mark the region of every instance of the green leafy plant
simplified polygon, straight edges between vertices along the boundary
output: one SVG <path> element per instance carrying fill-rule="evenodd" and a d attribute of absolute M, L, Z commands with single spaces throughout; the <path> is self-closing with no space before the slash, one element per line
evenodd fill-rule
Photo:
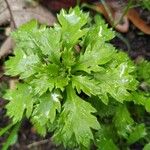
<path fill-rule="evenodd" d="M 135 66 L 125 53 L 117 51 L 109 42 L 116 34 L 111 30 L 99 16 L 96 16 L 93 25 L 89 24 L 90 18 L 88 13 L 84 13 L 77 7 L 73 9 L 70 9 L 68 13 L 63 9 L 58 16 L 58 23 L 50 28 L 43 25 L 38 25 L 36 21 L 32 21 L 22 26 L 16 31 L 12 35 L 16 42 L 16 47 L 13 56 L 9 58 L 5 65 L 6 71 L 5 75 L 18 76 L 20 81 L 17 85 L 15 89 L 8 90 L 4 97 L 10 101 L 6 107 L 8 116 L 12 119 L 13 125 L 20 123 L 24 118 L 28 118 L 35 128 L 38 133 L 44 136 L 49 132 L 54 132 L 53 139 L 56 144 L 62 144 L 68 148 L 90 149 L 91 145 L 96 145 L 98 149 L 108 149 L 115 150 L 122 146 L 127 147 L 146 136 L 147 132 L 143 123 L 138 123 L 132 118 L 129 107 L 129 103 L 135 103 L 145 106 L 150 100 L 147 103 L 135 101 L 133 92 L 137 89 L 138 83 L 135 77 Z M 150 111 L 150 107 L 147 107 L 147 111 Z"/>
<path fill-rule="evenodd" d="M 146 9 L 150 10 L 150 1 L 148 0 L 141 0 L 139 1 L 140 5 L 141 6 L 145 9 Z"/>

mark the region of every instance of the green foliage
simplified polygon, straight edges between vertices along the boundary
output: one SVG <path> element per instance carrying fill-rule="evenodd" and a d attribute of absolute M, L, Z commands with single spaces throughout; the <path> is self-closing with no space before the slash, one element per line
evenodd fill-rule
<path fill-rule="evenodd" d="M 145 137 L 146 133 L 147 135 L 144 124 L 141 124 L 135 127 L 133 132 L 129 135 L 128 142 L 130 144 L 134 143 L 140 139 L 141 138 Z"/>
<path fill-rule="evenodd" d="M 97 130 L 101 127 L 100 126 L 95 116 L 94 116 L 91 114 L 96 112 L 96 111 L 90 104 L 82 99 L 78 96 L 76 94 L 74 90 L 71 86 L 68 86 L 67 89 L 67 95 L 66 102 L 64 105 L 64 107 L 59 119 L 58 120 L 58 128 L 55 133 L 54 136 L 54 138 L 58 143 L 61 142 L 61 138 L 63 141 L 65 146 L 69 145 L 70 147 L 74 147 L 74 144 L 77 142 L 78 145 L 82 144 L 83 146 L 88 147 L 89 147 L 90 142 L 91 138 L 93 140 L 94 138 L 91 129 L 92 128 L 96 130 Z M 74 141 L 70 141 L 70 139 L 71 139 Z M 74 138 L 75 139 L 77 140 L 75 141 L 74 140 Z"/>
<path fill-rule="evenodd" d="M 61 97 L 59 93 L 55 92 L 54 92 L 50 94 L 46 94 L 41 97 L 40 103 L 36 104 L 36 106 L 34 110 L 32 115 L 32 119 L 31 120 L 34 125 L 39 133 L 43 135 L 46 135 L 46 126 L 47 122 L 53 123 L 55 119 L 57 110 L 59 113 L 61 110 L 61 105 L 59 99 Z"/>
<path fill-rule="evenodd" d="M 145 9 L 146 9 L 150 10 L 150 1 L 148 0 L 140 0 L 140 2 L 139 2 L 141 6 Z"/>
<path fill-rule="evenodd" d="M 137 73 L 138 79 L 139 81 L 143 81 L 150 86 L 150 62 L 147 62 L 149 61 L 142 59 L 144 58 L 142 58 L 138 60 L 137 66 L 136 70 L 137 68 Z"/>
<path fill-rule="evenodd" d="M 135 142 L 144 137 L 146 134 L 145 126 L 136 122 L 132 117 L 128 108 L 130 101 L 143 106 L 149 111 L 149 107 L 146 106 L 150 101 L 144 102 L 135 99 L 134 93 L 137 88 L 138 83 L 135 77 L 135 66 L 125 53 L 117 51 L 109 42 L 116 34 L 110 29 L 109 29 L 102 19 L 97 16 L 93 25 L 89 27 L 89 15 L 83 12 L 78 7 L 70 9 L 68 13 L 63 9 L 58 16 L 58 23 L 50 28 L 43 25 L 39 26 L 36 21 L 32 21 L 22 26 L 16 31 L 12 35 L 16 42 L 16 46 L 14 54 L 5 64 L 6 74 L 12 76 L 18 76 L 20 80 L 15 89 L 8 90 L 4 97 L 10 101 L 6 107 L 8 116 L 12 119 L 13 125 L 21 122 L 24 118 L 28 118 L 39 134 L 45 136 L 48 131 L 54 132 L 53 139 L 57 144 L 62 144 L 68 148 L 89 149 L 94 144 L 100 149 L 110 149 L 117 150 L 119 146 L 118 140 L 127 141 L 126 144 Z"/>
<path fill-rule="evenodd" d="M 149 111 L 150 113 L 150 104 L 149 100 L 150 102 L 150 97 L 149 92 L 147 95 L 147 92 L 139 91 L 134 92 L 132 94 L 132 98 L 135 104 L 139 105 L 143 105 L 148 113 Z"/>
<path fill-rule="evenodd" d="M 2 150 L 7 150 L 11 144 L 12 145 L 15 144 L 18 138 L 18 132 L 20 125 L 20 123 L 17 123 L 13 128 L 10 133 L 7 139 L 3 145 L 3 146 Z"/>
<path fill-rule="evenodd" d="M 34 100 L 34 98 L 33 98 L 31 93 L 30 86 L 28 86 L 28 85 L 24 83 L 25 84 L 18 84 L 16 88 L 16 89 L 8 91 L 5 95 L 5 98 L 9 100 L 10 100 L 10 101 L 6 107 L 8 111 L 7 110 L 8 117 L 9 115 L 12 119 L 13 117 L 13 122 L 16 123 L 22 120 L 24 113 L 25 113 L 28 118 L 29 118 L 32 112 Z"/>
<path fill-rule="evenodd" d="M 99 131 L 98 131 L 96 135 L 97 139 L 96 141 L 96 145 L 98 148 L 98 150 L 107 150 L 105 149 L 110 150 L 118 150 L 118 149 L 113 140 L 117 137 L 114 136 L 116 136 L 113 128 L 111 127 L 113 126 L 107 125 L 103 126 L 102 127 Z"/>
<path fill-rule="evenodd" d="M 149 150 L 150 148 L 150 143 L 149 143 L 145 145 L 143 150 Z"/>
<path fill-rule="evenodd" d="M 3 97 L 4 93 L 5 94 L 8 87 L 7 83 L 5 81 L 1 81 L 3 82 L 0 82 L 0 97 Z"/>
<path fill-rule="evenodd" d="M 132 127 L 134 123 L 133 119 L 132 119 L 128 110 L 125 105 L 121 105 L 117 107 L 116 112 L 113 119 L 114 119 L 113 122 L 114 120 L 114 124 L 117 129 L 118 134 L 124 137 L 125 138 L 129 137 L 128 136 L 129 131 L 130 132 Z"/>
<path fill-rule="evenodd" d="M 18 138 L 18 131 L 20 127 L 21 122 L 18 123 L 14 125 L 13 123 L 10 124 L 6 127 L 2 129 L 0 129 L 0 136 L 1 136 L 6 133 L 9 131 L 7 130 L 10 130 L 9 135 L 5 142 L 4 144 L 3 142 L 3 145 L 2 150 L 7 150 L 9 147 L 10 146 L 16 143 L 16 142 Z"/>

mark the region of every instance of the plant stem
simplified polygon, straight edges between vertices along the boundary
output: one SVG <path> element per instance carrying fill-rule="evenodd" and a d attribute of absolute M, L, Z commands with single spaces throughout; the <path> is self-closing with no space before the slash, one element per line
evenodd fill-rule
<path fill-rule="evenodd" d="M 30 149 L 34 147 L 38 147 L 39 146 L 50 142 L 50 139 L 47 139 L 39 141 L 29 144 L 30 145 L 27 145 L 28 150 L 29 149 Z"/>

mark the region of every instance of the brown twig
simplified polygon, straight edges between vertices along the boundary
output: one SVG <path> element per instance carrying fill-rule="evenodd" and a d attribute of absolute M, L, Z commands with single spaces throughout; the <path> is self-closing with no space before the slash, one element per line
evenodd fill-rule
<path fill-rule="evenodd" d="M 34 147 L 38 147 L 39 146 L 50 142 L 52 140 L 48 139 L 44 139 L 44 140 L 39 141 L 31 143 L 32 144 L 27 145 L 27 149 L 30 149 Z"/>
<path fill-rule="evenodd" d="M 13 16 L 12 11 L 9 4 L 8 0 L 5 0 L 5 1 L 7 5 L 7 7 L 9 11 L 11 17 L 12 23 L 13 21 L 14 28 L 17 28 L 15 21 Z"/>

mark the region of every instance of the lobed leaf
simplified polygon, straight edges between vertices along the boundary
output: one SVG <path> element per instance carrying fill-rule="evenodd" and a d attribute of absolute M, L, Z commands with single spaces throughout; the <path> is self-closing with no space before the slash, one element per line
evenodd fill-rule
<path fill-rule="evenodd" d="M 67 98 L 65 103 L 63 107 L 63 110 L 58 121 L 57 129 L 54 135 L 54 138 L 58 143 L 63 142 L 64 145 L 68 145 L 68 144 L 70 141 L 70 139 L 75 138 L 77 143 L 80 145 L 82 145 L 88 148 L 90 144 L 90 141 L 93 140 L 93 135 L 91 129 L 91 128 L 96 129 L 96 130 L 100 128 L 100 126 L 95 116 L 90 113 L 93 113 L 97 111 L 87 102 L 86 102 L 76 95 L 75 91 L 69 86 L 67 89 Z"/>
<path fill-rule="evenodd" d="M 133 144 L 134 143 L 140 139 L 144 137 L 146 137 L 144 136 L 148 134 L 146 132 L 145 125 L 144 124 L 141 124 L 137 125 L 134 129 L 134 130 L 129 136 L 128 140 L 127 140 L 129 144 Z"/>
<path fill-rule="evenodd" d="M 137 72 L 137 76 L 139 80 L 139 81 L 143 81 L 147 83 L 148 83 L 149 87 L 150 85 L 150 62 L 149 62 L 146 60 L 142 59 L 138 61 L 137 68 L 136 67 Z"/>
<path fill-rule="evenodd" d="M 143 149 L 144 150 L 149 150 L 150 148 L 150 143 L 149 143 L 145 145 Z"/>
<path fill-rule="evenodd" d="M 138 92 L 134 91 L 136 92 L 132 92 L 132 99 L 135 104 L 139 105 L 143 105 L 148 113 L 149 111 L 150 113 L 150 99 L 149 95 L 147 96 L 145 92 L 139 91 L 141 92 L 136 91 Z"/>
<path fill-rule="evenodd" d="M 61 108 L 60 100 L 59 100 L 61 96 L 57 92 L 53 92 L 50 94 L 46 94 L 40 97 L 40 103 L 36 104 L 36 106 L 34 110 L 32 115 L 32 119 L 31 120 L 38 132 L 39 133 L 42 135 L 46 135 L 47 130 L 46 132 L 47 125 L 49 122 L 53 124 L 54 121 L 56 117 L 56 113 L 57 111 L 60 112 Z"/>
<path fill-rule="evenodd" d="M 24 83 L 24 84 L 19 83 L 19 85 L 18 83 L 16 89 L 12 90 L 8 90 L 6 94 L 5 93 L 4 98 L 9 100 L 9 102 L 6 107 L 7 109 L 7 115 L 12 118 L 14 123 L 16 123 L 22 120 L 24 116 L 24 112 L 25 113 L 27 118 L 29 118 L 31 115 L 33 108 L 33 104 L 35 100 L 33 96 L 32 95 L 31 87 L 28 85 Z"/>
<path fill-rule="evenodd" d="M 13 57 L 10 59 L 5 63 L 6 73 L 4 74 L 9 75 L 15 76 L 20 75 L 21 80 L 22 79 L 27 78 L 31 76 L 36 73 L 36 69 L 39 65 L 40 63 L 40 59 L 37 55 L 33 54 L 27 55 L 24 51 L 20 50 L 16 50 L 15 52 L 15 56 L 17 57 Z"/>
<path fill-rule="evenodd" d="M 115 36 L 115 32 L 108 28 L 108 26 L 100 16 L 96 15 L 94 18 L 95 24 L 93 25 L 92 26 L 89 30 L 85 37 L 84 41 L 84 45 L 86 48 L 88 44 L 89 46 L 89 44 L 93 46 L 95 45 L 95 42 L 96 44 L 98 40 L 99 42 L 99 43 L 103 44 L 103 43 L 107 44 L 105 42 L 110 40 L 114 38 Z M 108 52 L 107 54 L 109 54 Z"/>
<path fill-rule="evenodd" d="M 114 130 L 112 127 L 113 126 L 107 125 L 103 125 L 101 129 L 96 133 L 96 145 L 98 148 L 98 150 L 118 150 L 118 148 L 114 142 L 113 140 L 117 140 L 116 137 Z"/>
<path fill-rule="evenodd" d="M 81 75 L 79 76 L 73 76 L 72 79 L 72 84 L 73 88 L 76 87 L 78 93 L 82 93 L 80 92 L 82 91 L 89 96 L 94 95 L 98 95 L 100 88 L 99 90 L 98 84 L 95 80 L 90 78 L 91 77 L 85 76 L 81 76 Z"/>
<path fill-rule="evenodd" d="M 98 72 L 102 70 L 102 68 L 98 65 L 102 65 L 105 64 L 111 60 L 115 52 L 115 51 L 114 47 L 108 44 L 101 44 L 101 43 L 97 41 L 97 42 L 92 48 L 91 45 L 88 45 L 88 46 L 83 54 L 81 53 L 78 61 L 73 69 L 74 70 L 79 71 L 77 70 L 88 72 L 86 73 L 91 73 L 92 71 L 94 72 Z"/>
<path fill-rule="evenodd" d="M 59 15 L 57 15 L 58 20 L 61 26 L 60 28 L 62 33 L 63 45 L 67 48 L 71 48 L 77 44 L 79 40 L 79 38 L 83 37 L 86 34 L 87 30 L 86 28 L 84 29 L 81 28 L 86 24 L 87 24 L 88 20 L 88 14 L 84 13 L 82 13 L 82 11 L 78 8 L 80 7 L 75 7 L 77 8 L 71 9 L 70 8 L 69 13 L 67 13 L 63 8 L 61 11 Z"/>
<path fill-rule="evenodd" d="M 104 103 L 107 104 L 108 102 L 108 94 L 110 94 L 113 98 L 122 103 L 125 100 L 129 100 L 130 95 L 129 90 L 131 91 L 135 90 L 137 85 L 137 81 L 135 79 L 130 73 L 132 66 L 129 66 L 127 62 L 123 62 L 123 63 L 117 65 L 119 66 L 111 66 L 111 68 L 108 67 L 106 71 L 105 69 L 101 74 L 97 73 L 95 74 L 95 78 L 100 82 L 99 86 L 101 90 L 100 89 L 100 94 L 99 96 Z"/>
<path fill-rule="evenodd" d="M 132 119 L 128 110 L 125 105 L 120 105 L 116 110 L 116 114 L 114 116 L 114 124 L 117 130 L 118 134 L 124 137 L 124 138 L 128 138 L 128 132 L 129 134 L 132 130 L 132 125 L 134 124 L 134 120 Z"/>

